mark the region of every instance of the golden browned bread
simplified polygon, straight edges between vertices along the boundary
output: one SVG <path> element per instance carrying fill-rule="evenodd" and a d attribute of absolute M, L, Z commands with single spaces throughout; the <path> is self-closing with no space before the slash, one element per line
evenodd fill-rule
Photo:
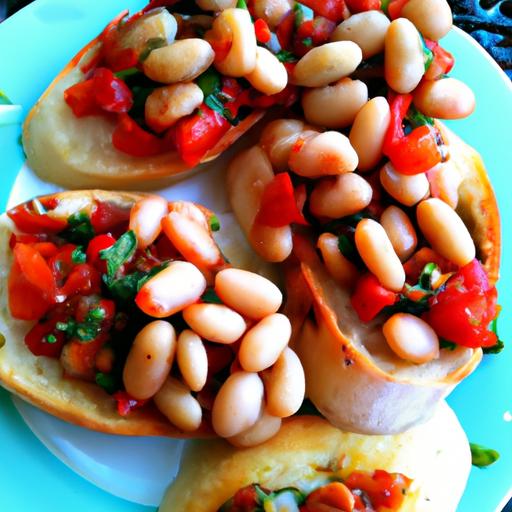
<path fill-rule="evenodd" d="M 321 418 L 309 416 L 296 417 L 287 421 L 275 437 L 262 445 L 238 451 L 221 440 L 195 441 L 185 453 L 179 474 L 169 489 L 159 510 L 163 512 L 214 512 L 242 487 L 255 483 L 272 490 L 293 486 L 307 492 L 314 483 L 318 468 L 338 469 L 341 463 L 340 474 L 343 479 L 356 469 L 371 472 L 377 469 L 400 473 L 414 479 L 399 512 L 454 512 L 465 488 L 471 465 L 471 457 L 467 439 L 455 415 L 445 402 L 441 402 L 434 417 L 428 422 L 402 434 L 383 436 L 367 436 L 340 431 Z"/>

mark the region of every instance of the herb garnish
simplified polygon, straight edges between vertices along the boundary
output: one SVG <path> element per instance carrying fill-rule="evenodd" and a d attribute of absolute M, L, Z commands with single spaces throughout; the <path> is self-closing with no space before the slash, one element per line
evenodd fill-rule
<path fill-rule="evenodd" d="M 82 246 L 77 246 L 73 251 L 71 255 L 72 262 L 76 264 L 82 264 L 86 262 L 86 255 L 84 251 L 83 250 Z"/>
<path fill-rule="evenodd" d="M 472 463 L 473 465 L 481 468 L 490 466 L 498 460 L 500 456 L 497 451 L 483 446 L 475 443 L 470 443 L 470 446 L 472 458 Z"/>
<path fill-rule="evenodd" d="M 154 38 L 150 38 L 146 43 L 144 50 L 140 53 L 139 58 L 139 62 L 144 62 L 149 56 L 152 51 L 156 49 L 164 47 L 168 44 L 166 39 L 161 37 L 156 37 Z"/>
<path fill-rule="evenodd" d="M 121 388 L 121 384 L 118 378 L 114 374 L 98 372 L 95 377 L 96 384 L 103 388 L 107 393 L 112 394 Z"/>
<path fill-rule="evenodd" d="M 95 233 L 88 214 L 84 212 L 77 212 L 68 217 L 67 222 L 68 226 L 66 229 L 59 233 L 59 236 L 72 243 L 79 245 L 86 245 L 95 235 Z"/>
<path fill-rule="evenodd" d="M 101 324 L 104 319 L 106 314 L 104 309 L 101 307 L 95 307 L 89 311 L 84 322 L 78 322 L 72 318 L 70 318 L 65 322 L 57 322 L 56 327 L 57 330 L 65 333 L 67 339 L 76 338 L 82 342 L 89 342 L 95 339 L 101 331 Z"/>
<path fill-rule="evenodd" d="M 137 240 L 135 234 L 131 229 L 122 235 L 112 246 L 99 252 L 100 258 L 107 262 L 107 274 L 104 278 L 107 285 L 111 283 L 120 267 L 132 257 L 137 247 Z"/>
<path fill-rule="evenodd" d="M 276 55 L 277 58 L 280 62 L 285 63 L 293 63 L 298 61 L 298 59 L 292 52 L 285 50 L 280 50 Z"/>
<path fill-rule="evenodd" d="M 483 347 L 483 354 L 497 354 L 501 352 L 504 348 L 504 342 L 500 339 L 498 334 L 497 325 L 498 317 L 494 318 L 489 325 L 489 330 L 495 333 L 498 339 L 497 343 L 495 345 L 488 347 Z"/>
<path fill-rule="evenodd" d="M 214 232 L 216 232 L 220 230 L 221 229 L 221 225 L 219 220 L 217 216 L 216 215 L 212 215 L 209 220 L 210 229 Z"/>
<path fill-rule="evenodd" d="M 201 301 L 206 303 L 219 304 L 223 304 L 222 300 L 221 300 L 213 288 L 208 288 L 203 294 L 201 297 Z"/>

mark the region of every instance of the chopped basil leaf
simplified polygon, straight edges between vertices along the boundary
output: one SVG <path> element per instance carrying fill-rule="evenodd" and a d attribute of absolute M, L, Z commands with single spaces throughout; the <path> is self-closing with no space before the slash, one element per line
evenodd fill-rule
<path fill-rule="evenodd" d="M 419 110 L 418 112 L 417 108 L 412 104 L 408 111 L 406 118 L 414 129 L 415 128 L 426 125 L 434 126 L 434 119 L 424 115 Z"/>
<path fill-rule="evenodd" d="M 0 92 L 0 105 L 12 105 L 12 101 L 1 91 Z"/>
<path fill-rule="evenodd" d="M 304 20 L 304 12 L 302 7 L 299 3 L 295 3 L 294 8 L 293 6 L 294 18 L 294 23 L 295 29 L 298 29 L 303 22 Z"/>
<path fill-rule="evenodd" d="M 237 117 L 233 117 L 229 109 L 225 107 L 224 103 L 220 100 L 218 96 L 213 93 L 204 99 L 204 103 L 211 109 L 217 112 L 221 115 L 227 120 L 234 126 L 239 125 L 239 120 Z"/>
<path fill-rule="evenodd" d="M 426 264 L 421 273 L 418 280 L 418 283 L 420 287 L 426 290 L 432 290 L 432 277 L 434 272 L 440 269 L 435 263 L 431 262 Z"/>
<path fill-rule="evenodd" d="M 161 37 L 157 37 L 147 40 L 144 50 L 140 53 L 139 58 L 139 62 L 144 62 L 149 56 L 152 51 L 159 48 L 166 46 L 168 43 L 166 39 Z"/>
<path fill-rule="evenodd" d="M 454 351 L 457 347 L 457 344 L 448 340 L 444 339 L 445 338 L 440 338 L 439 343 L 440 348 L 442 349 L 446 349 L 450 351 Z"/>
<path fill-rule="evenodd" d="M 88 314 L 87 317 L 91 321 L 101 321 L 105 319 L 106 314 L 105 310 L 101 307 L 98 307 L 91 309 Z"/>
<path fill-rule="evenodd" d="M 306 397 L 303 402 L 296 414 L 299 415 L 305 415 L 322 416 L 322 415 L 311 401 L 307 398 Z"/>
<path fill-rule="evenodd" d="M 131 229 L 122 235 L 112 246 L 99 252 L 100 258 L 107 262 L 107 281 L 111 281 L 121 266 L 133 256 L 137 247 L 137 242 L 135 234 Z"/>
<path fill-rule="evenodd" d="M 236 9 L 237 8 L 248 10 L 248 7 L 245 1 L 246 0 L 238 0 L 236 5 Z"/>
<path fill-rule="evenodd" d="M 489 466 L 496 462 L 500 457 L 499 453 L 495 450 L 484 447 L 484 446 L 473 443 L 470 443 L 471 452 L 472 458 L 472 464 L 480 468 Z"/>
<path fill-rule="evenodd" d="M 212 94 L 219 92 L 221 87 L 221 77 L 219 73 L 218 73 L 213 66 L 203 73 L 197 78 L 196 83 L 201 89 L 205 98 Z"/>
<path fill-rule="evenodd" d="M 313 41 L 311 37 L 307 37 L 302 40 L 302 44 L 307 47 L 311 47 L 313 45 Z"/>
<path fill-rule="evenodd" d="M 387 15 L 388 15 L 388 9 L 389 5 L 392 0 L 381 0 L 381 8 L 383 12 Z"/>
<path fill-rule="evenodd" d="M 57 322 L 56 329 L 65 333 L 67 339 L 76 338 L 81 342 L 89 342 L 95 339 L 101 330 L 101 321 L 92 319 L 88 314 L 85 322 L 78 323 L 73 318 L 69 318 L 67 322 Z"/>
<path fill-rule="evenodd" d="M 354 243 L 350 240 L 348 236 L 344 234 L 338 236 L 338 247 L 340 251 L 345 257 L 351 261 L 354 261 L 357 257 L 358 254 L 355 247 Z"/>
<path fill-rule="evenodd" d="M 419 33 L 422 44 L 424 59 L 424 68 L 426 72 L 431 65 L 434 59 L 434 55 L 432 51 L 427 46 L 425 40 L 422 35 L 418 32 Z"/>
<path fill-rule="evenodd" d="M 110 373 L 106 374 L 107 373 L 97 372 L 95 378 L 96 384 L 103 388 L 107 393 L 112 394 L 121 388 L 120 382 L 118 378 Z"/>
<path fill-rule="evenodd" d="M 215 232 L 219 231 L 221 229 L 221 225 L 219 220 L 217 216 L 216 215 L 212 215 L 209 220 L 210 229 Z"/>
<path fill-rule="evenodd" d="M 84 212 L 76 212 L 67 218 L 68 227 L 58 234 L 59 236 L 72 243 L 85 246 L 95 235 L 89 216 Z"/>
<path fill-rule="evenodd" d="M 86 262 L 86 255 L 81 246 L 77 246 L 75 250 L 72 253 L 71 258 L 73 263 L 78 264 L 82 264 Z"/>
<path fill-rule="evenodd" d="M 256 497 L 258 501 L 258 505 L 262 505 L 263 501 L 268 497 L 268 494 L 257 484 L 253 484 L 253 487 L 255 491 Z"/>
<path fill-rule="evenodd" d="M 497 325 L 498 317 L 494 318 L 489 325 L 489 330 L 496 334 L 498 340 L 496 344 L 492 346 L 488 347 L 483 347 L 483 354 L 497 354 L 501 352 L 504 348 L 504 342 L 499 338 L 498 334 Z"/>
<path fill-rule="evenodd" d="M 144 114 L 145 104 L 148 97 L 156 88 L 136 85 L 131 88 L 132 91 L 133 103 L 132 107 L 129 112 L 130 117 L 136 120 L 144 120 Z"/>
<path fill-rule="evenodd" d="M 386 306 L 383 310 L 387 315 L 391 315 L 395 313 L 409 313 L 416 316 L 420 316 L 429 310 L 428 296 L 419 301 L 414 301 L 405 296 L 400 293 L 399 299 L 394 305 Z"/>
<path fill-rule="evenodd" d="M 277 59 L 281 62 L 284 63 L 290 63 L 297 62 L 297 58 L 292 52 L 285 50 L 280 50 L 276 55 Z"/>
<path fill-rule="evenodd" d="M 57 340 L 56 336 L 52 334 L 48 334 L 46 337 L 45 341 L 50 344 L 53 344 L 57 342 Z"/>
<path fill-rule="evenodd" d="M 116 77 L 121 79 L 124 80 L 128 77 L 135 75 L 139 73 L 142 73 L 139 69 L 135 67 L 131 67 L 114 73 Z"/>
<path fill-rule="evenodd" d="M 223 304 L 222 300 L 220 299 L 214 290 L 215 289 L 209 288 L 204 293 L 201 297 L 201 301 L 205 302 L 206 303 L 219 304 Z"/>

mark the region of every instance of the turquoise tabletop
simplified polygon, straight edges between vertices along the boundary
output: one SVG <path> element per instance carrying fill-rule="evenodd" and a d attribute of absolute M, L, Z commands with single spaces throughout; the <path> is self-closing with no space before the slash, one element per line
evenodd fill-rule
<path fill-rule="evenodd" d="M 92 2 L 88 0 L 38 0 L 0 25 L 0 88 L 17 107 L 0 110 L 0 206 L 4 209 L 14 180 L 25 160 L 19 140 L 22 119 L 55 75 L 76 52 L 102 29 L 108 21 L 124 9 L 137 10 L 145 3 L 139 0 L 110 0 L 106 2 Z M 512 281 L 512 236 L 508 224 L 512 219 L 512 205 L 508 191 L 511 154 L 512 90 L 509 80 L 476 43 L 460 31 L 453 30 L 442 44 L 456 56 L 456 66 L 452 75 L 465 81 L 476 92 L 477 109 L 469 119 L 450 123 L 450 127 L 482 154 L 497 194 L 503 225 L 503 260 L 499 293 L 503 310 L 499 324 L 501 336 L 507 344 L 512 332 L 512 293 L 506 285 Z M 0 511 L 84 512 L 89 511 L 147 512 L 155 509 L 119 499 L 97 488 L 73 472 L 46 449 L 25 424 L 14 407 L 9 394 L 0 388 L 0 435 L 2 451 L 0 459 Z M 512 489 L 512 350 L 508 345 L 499 356 L 487 356 L 477 371 L 459 386 L 449 399 L 471 441 L 493 447 L 502 454 L 496 465 L 484 470 L 473 468 L 466 492 L 459 508 L 460 512 L 491 512 L 500 511 Z"/>

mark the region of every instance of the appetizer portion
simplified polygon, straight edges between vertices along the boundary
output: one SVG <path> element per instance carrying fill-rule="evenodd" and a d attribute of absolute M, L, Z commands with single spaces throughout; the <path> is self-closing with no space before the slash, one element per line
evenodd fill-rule
<path fill-rule="evenodd" d="M 136 435 L 202 436 L 216 434 L 229 439 L 234 445 L 249 446 L 265 441 L 279 430 L 282 419 L 295 413 L 302 403 L 306 384 L 300 360 L 288 346 L 292 328 L 287 317 L 278 312 L 283 298 L 279 288 L 261 275 L 229 266 L 212 235 L 221 228 L 215 215 L 201 206 L 185 201 L 168 202 L 159 196 L 97 191 L 62 192 L 34 199 L 8 211 L 1 224 L 1 307 L 0 330 L 4 342 L 0 350 L 0 383 L 23 398 L 65 420 L 100 431 Z"/>
<path fill-rule="evenodd" d="M 194 442 L 185 453 L 179 474 L 169 489 L 160 508 L 162 512 L 182 512 L 192 509 L 197 512 L 271 511 L 276 512 L 317 512 L 331 510 L 350 512 L 430 512 L 454 512 L 465 488 L 471 465 L 471 456 L 467 439 L 454 413 L 445 403 L 441 402 L 433 418 L 427 423 L 402 434 L 390 436 L 366 436 L 340 431 L 321 418 L 310 416 L 295 417 L 287 422 L 276 436 L 261 446 L 237 451 L 221 440 Z"/>

